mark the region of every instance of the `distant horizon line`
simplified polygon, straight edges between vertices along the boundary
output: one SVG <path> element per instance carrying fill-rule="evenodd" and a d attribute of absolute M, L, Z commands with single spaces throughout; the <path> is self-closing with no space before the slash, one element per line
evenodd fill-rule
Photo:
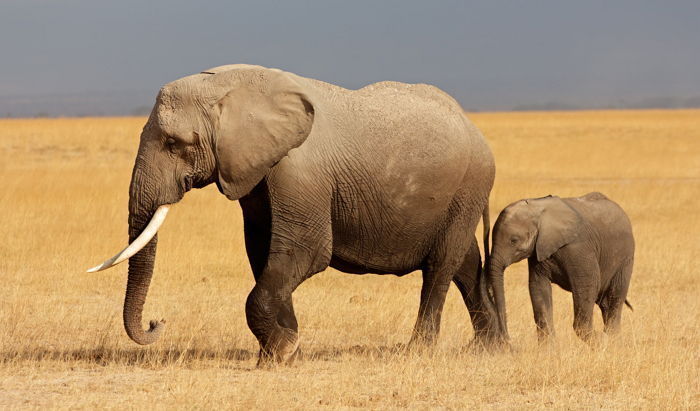
<path fill-rule="evenodd" d="M 562 112 L 581 112 L 604 111 L 635 111 L 639 112 L 644 111 L 689 111 L 700 110 L 700 106 L 696 107 L 596 107 L 540 109 L 494 109 L 474 110 L 464 109 L 465 114 L 513 113 Z M 0 115 L 0 120 L 41 120 L 88 118 L 146 118 L 150 114 L 102 114 L 80 115 L 63 114 L 61 115 L 39 115 L 30 116 L 12 116 Z"/>
<path fill-rule="evenodd" d="M 155 98 L 151 99 L 149 93 L 144 91 L 137 93 L 126 91 L 122 93 L 89 93 L 49 94 L 41 96 L 0 96 L 0 118 L 18 118 L 99 117 L 122 117 L 147 116 L 151 111 Z M 609 101 L 587 102 L 582 101 L 575 103 L 565 99 L 545 99 L 528 103 L 502 104 L 495 103 L 477 104 L 463 103 L 457 98 L 466 112 L 509 112 L 532 111 L 575 111 L 608 110 L 677 109 L 689 109 L 700 108 L 700 93 L 683 96 L 660 96 L 633 98 L 619 98 L 614 101 Z M 503 98 L 498 100 L 510 100 Z"/>

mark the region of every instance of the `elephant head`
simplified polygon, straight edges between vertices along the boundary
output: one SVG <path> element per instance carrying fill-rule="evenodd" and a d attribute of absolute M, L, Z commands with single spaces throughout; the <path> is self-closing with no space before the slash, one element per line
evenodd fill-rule
<path fill-rule="evenodd" d="M 297 78 L 282 71 L 247 65 L 234 65 L 215 68 L 169 83 L 162 88 L 142 133 L 130 184 L 129 209 L 129 246 L 110 260 L 90 270 L 97 271 L 108 268 L 126 259 L 130 259 L 123 315 L 126 332 L 134 342 L 144 345 L 156 342 L 163 328 L 163 321 L 151 321 L 147 332 L 142 329 L 142 311 L 154 267 L 158 229 L 164 220 L 169 206 L 181 200 L 187 191 L 214 183 L 227 198 L 236 200 L 250 192 L 264 177 L 268 171 L 292 149 L 301 145 L 310 133 L 314 119 L 314 107 Z"/>
<path fill-rule="evenodd" d="M 504 289 L 504 270 L 512 264 L 534 255 L 539 262 L 548 258 L 559 249 L 572 241 L 577 237 L 581 217 L 559 197 L 548 196 L 536 199 L 521 200 L 507 206 L 499 215 L 493 229 L 493 243 L 488 265 L 488 279 L 493 291 L 499 325 L 503 334 L 508 339 Z"/>

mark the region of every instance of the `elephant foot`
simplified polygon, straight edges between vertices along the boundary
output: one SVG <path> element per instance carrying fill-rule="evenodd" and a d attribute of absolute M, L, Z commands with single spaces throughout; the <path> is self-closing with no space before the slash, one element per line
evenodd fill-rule
<path fill-rule="evenodd" d="M 604 334 L 598 331 L 591 329 L 575 328 L 575 332 L 580 339 L 592 349 L 598 349 L 604 347 L 606 343 Z"/>
<path fill-rule="evenodd" d="M 257 366 L 261 368 L 279 364 L 291 364 L 299 357 L 299 338 L 298 333 L 290 329 L 281 327 L 277 327 L 273 332 L 265 346 L 261 348 L 258 361 Z"/>
<path fill-rule="evenodd" d="M 477 335 L 467 344 L 466 351 L 477 354 L 485 353 L 489 353 L 493 354 L 498 353 L 513 352 L 517 351 L 511 344 L 509 340 L 499 336 L 485 335 Z"/>
<path fill-rule="evenodd" d="M 496 339 L 483 335 L 477 335 L 472 338 L 472 340 L 467 344 L 466 351 L 476 354 L 488 353 L 498 349 L 498 343 Z"/>
<path fill-rule="evenodd" d="M 607 348 L 608 342 L 607 335 L 598 331 L 592 331 L 586 340 L 584 340 L 589 346 L 591 349 L 598 350 L 603 350 Z"/>
<path fill-rule="evenodd" d="M 437 342 L 437 339 L 435 335 L 429 336 L 424 335 L 414 334 L 406 346 L 407 350 L 411 352 L 421 353 L 432 350 L 435 346 Z"/>

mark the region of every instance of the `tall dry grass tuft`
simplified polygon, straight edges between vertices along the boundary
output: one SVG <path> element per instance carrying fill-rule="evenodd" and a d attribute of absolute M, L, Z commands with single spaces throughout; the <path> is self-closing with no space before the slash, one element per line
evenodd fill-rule
<path fill-rule="evenodd" d="M 470 115 L 490 141 L 498 164 L 497 179 L 491 199 L 492 219 L 508 203 L 519 198 L 555 194 L 566 196 L 601 190 L 622 205 L 631 217 L 637 241 L 637 257 L 629 297 L 636 311 L 624 311 L 621 335 L 592 351 L 573 334 L 571 294 L 554 288 L 556 343 L 542 347 L 537 346 L 526 281 L 526 265 L 517 263 L 505 275 L 510 329 L 515 351 L 500 354 L 474 353 L 465 349 L 472 335 L 467 313 L 456 289 L 448 294 L 440 340 L 434 352 L 406 352 L 404 348 L 417 313 L 420 276 L 352 276 L 330 270 L 306 281 L 294 295 L 300 326 L 303 356 L 295 365 L 269 370 L 255 370 L 256 341 L 245 325 L 244 300 L 254 283 L 245 257 L 240 209 L 210 188 L 190 193 L 172 212 L 161 232 L 155 273 L 143 318 L 168 319 L 164 338 L 154 346 L 140 347 L 128 341 L 121 324 L 121 308 L 126 280 L 126 264 L 105 272 L 86 274 L 84 270 L 126 243 L 127 187 L 143 118 L 0 120 L 0 210 L 3 238 L 0 242 L 0 274 L 6 283 L 0 289 L 0 407 L 129 407 L 148 404 L 170 407 L 309 407 L 592 408 L 698 408 L 700 404 L 700 316 L 697 233 L 700 228 L 700 110 L 545 113 L 487 113 Z M 603 329 L 598 313 L 595 327 Z"/>

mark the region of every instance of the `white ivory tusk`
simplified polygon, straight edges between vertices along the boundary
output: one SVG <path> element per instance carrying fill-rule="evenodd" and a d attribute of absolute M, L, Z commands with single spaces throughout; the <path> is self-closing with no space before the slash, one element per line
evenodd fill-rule
<path fill-rule="evenodd" d="M 155 235 L 165 220 L 170 207 L 170 205 L 161 205 L 156 211 L 148 224 L 141 234 L 130 244 L 120 252 L 111 258 L 101 264 L 87 270 L 87 272 L 95 272 L 107 269 L 128 259 L 140 251 Z"/>

